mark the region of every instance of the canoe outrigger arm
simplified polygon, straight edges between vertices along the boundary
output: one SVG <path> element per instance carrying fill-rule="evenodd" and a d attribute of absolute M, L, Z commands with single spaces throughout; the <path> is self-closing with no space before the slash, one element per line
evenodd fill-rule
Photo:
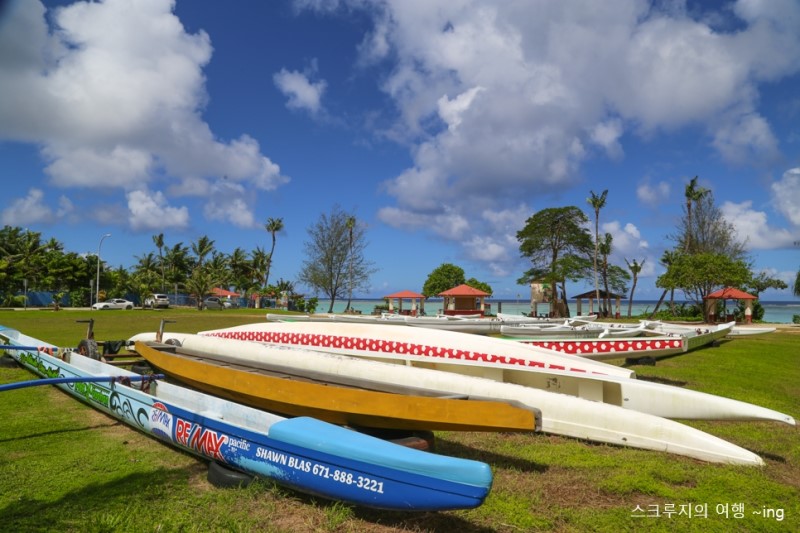
<path fill-rule="evenodd" d="M 157 332 L 156 339 L 157 342 L 160 343 L 163 341 L 163 335 L 165 327 L 165 324 L 170 323 L 172 323 L 177 322 L 173 320 L 161 319 L 159 328 Z"/>

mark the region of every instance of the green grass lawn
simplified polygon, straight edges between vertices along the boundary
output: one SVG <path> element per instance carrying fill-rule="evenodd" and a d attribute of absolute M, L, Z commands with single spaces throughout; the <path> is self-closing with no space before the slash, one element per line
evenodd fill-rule
<path fill-rule="evenodd" d="M 241 490 L 216 490 L 206 480 L 206 463 L 113 420 L 53 387 L 36 387 L 0 393 L 0 531 L 160 532 L 255 531 L 449 532 L 592 531 L 800 531 L 800 434 L 796 427 L 766 422 L 686 422 L 757 453 L 767 462 L 764 468 L 715 465 L 668 454 L 623 448 L 540 434 L 437 433 L 437 452 L 488 462 L 496 475 L 493 488 L 484 505 L 474 510 L 431 513 L 381 512 L 317 499 L 262 481 Z M 740 338 L 684 355 L 660 360 L 656 366 L 634 366 L 638 376 L 657 378 L 698 390 L 754 403 L 798 417 L 800 413 L 800 333 L 780 332 L 751 338 Z M 87 326 L 76 321 L 94 318 L 97 340 L 122 340 L 140 332 L 156 330 L 161 319 L 173 320 L 168 330 L 190 332 L 264 320 L 264 313 L 253 310 L 204 311 L 173 309 L 161 311 L 0 311 L 0 324 L 60 346 L 76 346 Z M 20 368 L 0 368 L 0 384 L 32 379 L 32 374 Z"/>

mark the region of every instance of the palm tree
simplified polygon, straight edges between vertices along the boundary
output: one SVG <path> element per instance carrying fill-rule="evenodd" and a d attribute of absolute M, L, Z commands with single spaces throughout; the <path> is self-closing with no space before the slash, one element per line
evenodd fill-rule
<path fill-rule="evenodd" d="M 693 229 L 692 224 L 692 206 L 701 200 L 710 193 L 710 190 L 702 187 L 697 187 L 698 176 L 695 176 L 685 188 L 685 193 L 687 217 L 687 222 L 685 246 L 685 250 L 688 254 L 692 252 L 692 233 Z"/>
<path fill-rule="evenodd" d="M 164 264 L 166 269 L 166 273 L 171 285 L 178 284 L 184 284 L 191 270 L 190 265 L 189 250 L 181 241 L 171 248 L 167 248 L 164 257 Z"/>
<path fill-rule="evenodd" d="M 133 292 L 141 297 L 142 307 L 144 307 L 144 297 L 153 290 L 158 278 L 158 272 L 155 258 L 153 253 L 148 253 L 142 256 L 135 256 L 137 263 L 134 267 L 131 279 L 131 288 Z"/>
<path fill-rule="evenodd" d="M 680 252 L 676 250 L 665 250 L 659 262 L 668 269 L 678 256 Z M 658 311 L 669 289 L 665 289 L 662 294 L 649 318 L 653 318 Z M 673 288 L 670 304 L 671 310 L 674 314 L 674 289 Z"/>
<path fill-rule="evenodd" d="M 274 251 L 276 244 L 276 234 L 284 229 L 284 223 L 282 218 L 268 218 L 267 222 L 264 227 L 271 234 L 272 240 L 271 248 L 266 266 L 266 271 L 264 281 L 264 287 L 268 286 L 268 282 L 272 261 Z"/>
<path fill-rule="evenodd" d="M 604 316 L 610 316 L 610 294 L 608 281 L 608 259 L 612 251 L 613 236 L 609 233 L 605 233 L 603 241 L 599 243 L 598 250 L 602 258 L 602 275 L 604 283 L 605 297 L 603 300 L 603 312 Z"/>
<path fill-rule="evenodd" d="M 345 313 L 349 311 L 351 307 L 353 284 L 353 262 L 352 257 L 354 241 L 354 231 L 356 224 L 356 218 L 351 215 L 346 218 L 346 226 L 349 236 L 349 244 L 348 253 L 349 259 L 348 263 L 349 269 L 349 281 L 348 279 L 349 292 L 348 301 L 345 309 Z"/>
<path fill-rule="evenodd" d="M 165 291 L 165 285 L 164 262 L 163 256 L 164 240 L 164 235 L 165 234 L 161 233 L 153 236 L 152 239 L 158 250 L 159 256 L 159 262 L 161 274 L 161 292 Z"/>
<path fill-rule="evenodd" d="M 265 274 L 268 269 L 269 258 L 262 247 L 256 247 L 256 249 L 251 252 L 251 261 L 250 259 L 253 279 L 258 285 L 261 279 L 266 279 Z M 260 298 L 256 298 L 254 302 L 255 308 L 260 308 Z"/>
<path fill-rule="evenodd" d="M 598 196 L 594 191 L 590 191 L 591 197 L 587 201 L 592 207 L 595 213 L 595 239 L 594 262 L 594 277 L 596 293 L 596 300 L 599 307 L 600 303 L 600 298 L 598 274 L 598 258 L 599 236 L 599 214 L 601 209 L 605 206 L 608 190 L 606 189 Z"/>
<path fill-rule="evenodd" d="M 641 271 L 646 260 L 644 260 L 639 264 L 635 258 L 632 263 L 627 260 L 627 257 L 625 260 L 627 265 L 633 276 L 633 282 L 629 301 L 628 312 L 628 317 L 631 317 L 634 294 L 638 279 L 638 276 Z"/>
<path fill-rule="evenodd" d="M 203 300 L 206 295 L 210 293 L 212 289 L 222 282 L 214 274 L 210 268 L 196 267 L 192 272 L 186 283 L 186 288 L 191 296 L 195 296 L 196 306 L 198 310 L 203 309 Z"/>
<path fill-rule="evenodd" d="M 229 258 L 226 254 L 215 251 L 213 251 L 210 260 L 206 263 L 206 267 L 211 274 L 213 278 L 217 280 L 220 285 L 227 289 L 230 282 L 231 274 Z"/>
<path fill-rule="evenodd" d="M 236 247 L 228 258 L 228 264 L 231 271 L 231 280 L 237 292 L 244 294 L 252 285 L 252 281 L 250 278 L 250 264 L 245 251 L 241 247 Z"/>
<path fill-rule="evenodd" d="M 205 257 L 213 251 L 214 247 L 214 241 L 209 239 L 206 235 L 200 237 L 197 241 L 191 244 L 191 249 L 197 257 L 197 267 L 202 267 Z"/>

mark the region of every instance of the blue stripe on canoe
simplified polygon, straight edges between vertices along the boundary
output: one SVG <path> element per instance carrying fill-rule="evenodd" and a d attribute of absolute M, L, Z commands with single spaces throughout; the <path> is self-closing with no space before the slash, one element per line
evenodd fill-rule
<path fill-rule="evenodd" d="M 474 486 L 485 487 L 491 485 L 492 475 L 490 467 L 484 463 L 458 458 L 444 456 L 404 447 L 393 443 L 374 438 L 366 439 L 364 434 L 338 426 L 331 425 L 309 417 L 298 417 L 277 422 L 269 428 L 269 436 L 280 441 L 329 454 L 373 464 L 379 464 L 395 469 L 427 476 L 434 471 L 437 477 L 458 483 Z M 420 454 L 425 454 L 425 462 L 420 462 Z"/>

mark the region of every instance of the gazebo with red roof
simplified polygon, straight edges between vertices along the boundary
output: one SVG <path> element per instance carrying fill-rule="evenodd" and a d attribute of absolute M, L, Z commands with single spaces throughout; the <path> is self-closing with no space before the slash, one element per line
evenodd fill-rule
<path fill-rule="evenodd" d="M 421 294 L 408 290 L 404 290 L 385 296 L 384 299 L 388 300 L 389 312 L 394 312 L 394 299 L 398 300 L 398 314 L 409 314 L 413 316 L 416 316 L 418 312 L 422 314 L 424 311 L 424 302 L 425 296 Z M 411 309 L 406 312 L 403 312 L 403 299 L 407 300 L 411 300 Z"/>
<path fill-rule="evenodd" d="M 476 314 L 484 315 L 485 309 L 484 299 L 491 295 L 488 293 L 465 284 L 458 286 L 438 294 L 438 296 L 444 297 L 444 307 L 443 311 L 445 315 Z"/>
<path fill-rule="evenodd" d="M 737 288 L 730 287 L 726 287 L 710 293 L 705 299 L 706 314 L 710 323 L 716 321 L 716 300 L 746 300 L 744 315 L 746 323 L 752 323 L 752 302 L 758 298 Z M 733 320 L 733 315 L 729 314 L 726 318 L 728 322 Z"/>

